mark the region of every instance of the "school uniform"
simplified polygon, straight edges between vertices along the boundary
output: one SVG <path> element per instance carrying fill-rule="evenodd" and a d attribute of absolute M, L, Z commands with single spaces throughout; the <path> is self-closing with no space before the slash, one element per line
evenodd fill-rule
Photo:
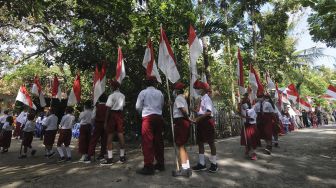
<path fill-rule="evenodd" d="M 260 104 L 262 104 L 258 116 L 262 116 L 261 117 L 259 120 L 262 122 L 260 126 L 258 129 L 260 132 L 260 138 L 263 139 L 268 140 L 272 140 L 273 130 L 275 122 L 275 113 L 274 109 L 271 104 L 271 103 L 267 101 L 262 101 L 264 102 Z"/>
<path fill-rule="evenodd" d="M 140 92 L 137 99 L 136 106 L 137 111 L 141 112 L 142 116 L 142 131 L 141 129 L 142 137 L 142 147 L 144 158 L 144 166 L 151 169 L 153 168 L 154 157 L 156 160 L 158 165 L 164 166 L 164 144 L 162 135 L 163 131 L 164 123 L 162 116 L 162 110 L 164 103 L 164 97 L 161 91 L 151 86 L 150 86 Z"/>
<path fill-rule="evenodd" d="M 112 134 L 116 132 L 119 133 L 124 133 L 124 120 L 122 111 L 124 106 L 125 106 L 125 96 L 118 90 L 116 90 L 110 95 L 109 96 L 106 103 L 106 107 L 110 109 L 111 112 L 108 120 L 106 130 L 107 134 Z"/>
<path fill-rule="evenodd" d="M 245 128 L 245 133 L 243 128 L 241 131 L 241 145 L 243 146 L 247 146 L 249 150 L 251 148 L 256 149 L 258 145 L 259 147 L 261 144 L 259 134 L 256 124 L 257 115 L 254 109 L 253 108 L 251 109 L 241 109 L 241 113 L 242 115 L 247 117 L 249 119 L 243 118 L 243 120 Z"/>
<path fill-rule="evenodd" d="M 75 116 L 74 116 L 71 114 L 67 114 L 63 116 L 60 123 L 60 128 L 59 132 L 60 132 L 57 143 L 57 147 L 61 147 L 63 143 L 65 147 L 68 147 L 70 145 L 72 136 L 72 128 L 75 122 Z"/>
<path fill-rule="evenodd" d="M 52 114 L 48 116 L 43 123 L 43 124 L 46 128 L 45 130 L 44 141 L 44 145 L 47 146 L 53 146 L 55 139 L 57 131 L 58 123 L 58 117 L 54 114 Z"/>
<path fill-rule="evenodd" d="M 209 111 L 211 112 L 211 115 L 205 118 L 204 118 L 197 123 L 197 142 L 200 143 L 205 143 L 214 142 L 215 138 L 215 122 L 213 118 L 214 107 L 211 98 L 207 95 L 209 94 L 206 94 L 201 97 L 201 98 L 199 110 L 197 114 L 200 116 L 203 115 Z"/>
<path fill-rule="evenodd" d="M 0 132 L 2 128 L 5 123 L 8 116 L 8 114 L 4 114 L 4 115 L 0 117 Z"/>
<path fill-rule="evenodd" d="M 184 116 L 180 110 L 180 108 L 182 108 L 186 109 L 186 110 L 189 115 L 188 105 L 186 100 L 183 95 L 184 94 L 179 94 L 176 98 L 173 107 L 174 129 L 175 142 L 177 146 L 182 146 L 186 144 L 189 138 L 190 132 L 190 121 L 186 118 Z"/>
<path fill-rule="evenodd" d="M 35 130 L 36 123 L 30 120 L 28 120 L 25 124 L 23 130 L 22 128 L 23 133 L 23 137 L 22 144 L 24 147 L 32 148 L 32 143 Z"/>
<path fill-rule="evenodd" d="M 26 121 L 28 113 L 23 111 L 22 111 L 16 119 L 16 124 L 15 129 L 13 135 L 14 137 L 18 137 L 21 136 L 21 127 L 25 125 L 24 124 Z"/>
<path fill-rule="evenodd" d="M 92 110 L 90 109 L 86 109 L 82 112 L 81 112 L 79 117 L 80 125 L 79 144 L 78 142 L 79 146 L 78 150 L 80 154 L 87 154 L 88 152 L 89 145 L 90 141 L 91 133 L 92 115 Z"/>
<path fill-rule="evenodd" d="M 98 103 L 95 107 L 93 111 L 92 119 L 94 119 L 94 127 L 92 135 L 90 141 L 88 153 L 89 156 L 93 156 L 95 153 L 95 149 L 98 141 L 100 140 L 101 142 L 100 152 L 100 156 L 103 156 L 106 152 L 106 141 L 107 143 L 106 133 L 104 129 L 104 125 L 106 114 L 106 112 L 108 108 L 105 104 L 106 103 Z"/>
<path fill-rule="evenodd" d="M 12 131 L 14 128 L 14 126 L 10 124 L 8 123 L 10 122 L 5 122 L 3 125 L 2 130 L 0 136 L 0 147 L 4 147 L 2 148 L 7 149 L 9 148 L 11 143 Z"/>

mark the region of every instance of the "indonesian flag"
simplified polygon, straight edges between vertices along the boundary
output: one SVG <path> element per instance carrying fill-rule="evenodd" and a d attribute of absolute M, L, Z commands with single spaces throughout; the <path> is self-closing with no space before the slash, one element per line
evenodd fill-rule
<path fill-rule="evenodd" d="M 126 75 L 124 63 L 123 56 L 121 49 L 121 47 L 119 47 L 118 50 L 118 57 L 116 71 L 116 79 L 121 85 L 122 80 L 124 79 Z"/>
<path fill-rule="evenodd" d="M 23 103 L 31 108 L 36 110 L 36 107 L 32 101 L 30 96 L 25 86 L 23 85 L 22 85 L 19 90 L 16 98 L 16 101 L 19 101 Z"/>
<path fill-rule="evenodd" d="M 287 95 L 288 99 L 292 100 L 295 104 L 296 103 L 298 102 L 299 94 L 296 89 L 295 85 L 294 84 L 290 84 L 287 88 L 286 91 L 287 89 Z"/>
<path fill-rule="evenodd" d="M 300 99 L 300 107 L 306 111 L 310 111 L 311 109 L 311 105 L 303 99 L 301 97 Z"/>
<path fill-rule="evenodd" d="M 197 71 L 197 65 L 196 63 L 200 55 L 202 54 L 203 50 L 203 49 L 199 40 L 193 27 L 190 24 L 189 31 L 188 42 L 189 46 L 190 58 L 190 71 L 191 75 L 190 88 L 190 93 L 191 97 L 196 97 L 198 96 L 194 88 L 193 89 L 193 85 L 197 79 L 198 74 Z"/>
<path fill-rule="evenodd" d="M 101 89 L 102 95 L 105 91 L 106 81 L 106 69 L 107 65 L 106 61 L 103 61 L 102 66 L 102 67 L 101 71 L 100 76 Z"/>
<path fill-rule="evenodd" d="M 147 43 L 147 48 L 146 46 L 145 54 L 143 59 L 143 63 L 142 64 L 145 69 L 146 67 L 146 76 L 155 76 L 158 82 L 162 82 L 160 77 L 159 72 L 157 68 L 157 66 L 155 62 L 154 56 L 154 52 L 153 48 L 152 41 L 149 39 Z"/>
<path fill-rule="evenodd" d="M 74 83 L 68 98 L 68 102 L 67 105 L 69 106 L 73 106 L 78 103 L 80 102 L 81 94 L 80 76 L 79 73 L 78 75 L 77 73 L 76 80 L 75 78 Z"/>
<path fill-rule="evenodd" d="M 100 81 L 101 77 L 101 75 L 98 68 L 98 65 L 96 65 L 96 68 L 94 74 L 94 80 L 93 84 L 94 88 L 93 94 L 94 98 L 93 100 L 93 104 L 97 104 L 96 103 L 101 95 L 102 95 L 103 91 L 102 93 L 101 79 Z"/>
<path fill-rule="evenodd" d="M 245 94 L 246 92 L 246 90 L 244 86 L 244 78 L 243 61 L 240 53 L 240 49 L 238 47 L 237 57 L 238 61 L 237 62 L 237 69 L 238 85 L 240 94 Z"/>
<path fill-rule="evenodd" d="M 287 91 L 285 90 L 282 94 L 282 103 L 285 103 L 290 104 L 290 102 L 287 96 Z"/>
<path fill-rule="evenodd" d="M 278 105 L 281 110 L 283 106 L 282 99 L 283 97 L 281 92 L 278 88 L 278 84 L 277 82 L 275 86 L 276 92 L 275 93 L 275 97 L 277 100 Z"/>
<path fill-rule="evenodd" d="M 269 72 L 266 72 L 266 77 L 267 85 L 267 89 L 270 90 L 276 89 L 274 82 L 272 81 L 270 77 Z"/>
<path fill-rule="evenodd" d="M 327 90 L 326 93 L 328 95 L 335 99 L 336 99 L 336 87 L 331 85 L 329 85 Z"/>
<path fill-rule="evenodd" d="M 52 91 L 52 97 L 54 98 L 58 98 L 60 101 L 62 97 L 60 86 L 59 81 L 56 75 L 54 77 Z"/>
<path fill-rule="evenodd" d="M 32 88 L 32 94 L 34 94 L 38 96 L 40 101 L 40 105 L 41 107 L 45 107 L 46 106 L 46 102 L 45 99 L 44 94 L 43 94 L 41 85 L 39 81 L 39 79 L 37 76 L 34 78 L 34 82 Z"/>
<path fill-rule="evenodd" d="M 176 83 L 175 82 L 180 79 L 180 76 L 176 66 L 176 63 L 173 52 L 170 45 L 166 35 L 162 27 L 161 28 L 161 33 L 160 38 L 159 51 L 158 64 L 159 68 L 172 83 Z"/>
<path fill-rule="evenodd" d="M 250 65 L 249 81 L 251 86 L 252 92 L 255 95 L 263 94 L 264 93 L 264 89 L 262 84 L 256 71 L 253 67 L 251 63 Z"/>

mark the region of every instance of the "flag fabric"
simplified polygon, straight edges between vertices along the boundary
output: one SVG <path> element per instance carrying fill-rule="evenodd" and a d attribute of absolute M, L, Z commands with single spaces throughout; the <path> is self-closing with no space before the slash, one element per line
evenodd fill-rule
<path fill-rule="evenodd" d="M 170 45 L 166 35 L 162 27 L 161 28 L 161 33 L 160 38 L 159 51 L 158 64 L 159 68 L 172 83 L 174 83 L 180 79 L 180 77 L 179 73 L 177 69 L 176 63 L 173 52 Z"/>
<path fill-rule="evenodd" d="M 98 65 L 96 65 L 96 68 L 94 74 L 94 80 L 93 84 L 94 88 L 93 95 L 94 96 L 93 99 L 93 104 L 97 104 L 96 103 L 101 95 L 102 95 L 103 91 L 102 93 L 101 77 L 101 73 L 99 72 Z"/>
<path fill-rule="evenodd" d="M 56 75 L 54 77 L 52 91 L 52 97 L 54 98 L 58 98 L 60 101 L 62 97 L 60 86 L 59 81 Z"/>
<path fill-rule="evenodd" d="M 274 83 L 271 79 L 268 70 L 266 73 L 267 88 L 269 90 L 277 89 L 276 88 L 276 87 Z"/>
<path fill-rule="evenodd" d="M 244 77 L 243 62 L 242 57 L 240 53 L 240 49 L 238 47 L 237 57 L 238 61 L 237 62 L 237 69 L 238 85 L 240 94 L 245 94 L 246 92 L 246 90 L 244 84 Z"/>
<path fill-rule="evenodd" d="M 288 99 L 292 100 L 295 104 L 298 102 L 300 101 L 298 101 L 299 97 L 299 93 L 298 93 L 296 88 L 294 84 L 290 84 L 287 88 L 286 91 L 287 89 L 287 95 Z"/>
<path fill-rule="evenodd" d="M 105 92 L 106 82 L 106 71 L 107 63 L 108 62 L 104 61 L 102 63 L 102 68 L 100 74 L 101 91 L 103 93 Z"/>
<path fill-rule="evenodd" d="M 39 81 L 39 78 L 36 76 L 35 75 L 34 82 L 32 88 L 32 94 L 34 94 L 38 96 L 39 97 L 40 105 L 41 107 L 45 107 L 46 105 L 46 103 L 44 95 L 42 91 L 42 89 L 41 85 Z"/>
<path fill-rule="evenodd" d="M 126 74 L 125 69 L 123 56 L 122 51 L 120 46 L 118 49 L 118 57 L 116 71 L 116 79 L 121 85 L 122 80 L 125 78 Z"/>
<path fill-rule="evenodd" d="M 300 107 L 306 111 L 311 111 L 311 105 L 302 98 L 300 98 L 299 103 L 300 101 L 299 105 L 300 103 Z"/>
<path fill-rule="evenodd" d="M 73 106 L 78 103 L 80 102 L 81 94 L 80 76 L 79 73 L 78 75 L 77 73 L 76 80 L 75 78 L 74 83 L 68 98 L 68 102 L 67 105 L 69 106 Z"/>
<path fill-rule="evenodd" d="M 275 96 L 276 100 L 277 98 L 277 103 L 279 107 L 279 109 L 283 109 L 283 103 L 282 99 L 283 97 L 281 92 L 278 87 L 278 83 L 276 83 L 275 88 L 276 89 Z"/>
<path fill-rule="evenodd" d="M 331 85 L 329 85 L 327 90 L 326 93 L 328 95 L 335 99 L 336 99 L 336 87 Z"/>
<path fill-rule="evenodd" d="M 16 101 L 19 101 L 28 106 L 31 108 L 36 110 L 36 106 L 35 105 L 31 99 L 31 98 L 25 86 L 23 85 L 22 85 L 19 90 L 16 98 Z"/>
<path fill-rule="evenodd" d="M 146 76 L 155 76 L 158 82 L 162 82 L 157 66 L 155 62 L 154 56 L 154 52 L 152 42 L 151 40 L 148 40 L 147 45 L 144 56 L 142 65 L 146 70 Z"/>
<path fill-rule="evenodd" d="M 188 42 L 189 46 L 190 62 L 190 71 L 191 75 L 190 88 L 190 96 L 195 98 L 199 96 L 198 95 L 193 87 L 193 85 L 197 79 L 198 74 L 197 71 L 197 65 L 196 63 L 200 55 L 202 54 L 203 50 L 203 49 L 199 40 L 193 27 L 190 25 L 189 29 Z"/>
<path fill-rule="evenodd" d="M 254 69 L 252 64 L 250 64 L 250 69 L 249 78 L 250 86 L 251 84 L 252 93 L 254 96 L 255 98 L 258 95 L 262 95 L 264 92 L 264 88 L 255 69 Z"/>

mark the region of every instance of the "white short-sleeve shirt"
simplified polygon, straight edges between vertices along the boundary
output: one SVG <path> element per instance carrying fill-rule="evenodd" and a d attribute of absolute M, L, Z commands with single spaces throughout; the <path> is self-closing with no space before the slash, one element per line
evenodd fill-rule
<path fill-rule="evenodd" d="M 188 105 L 186 100 L 182 94 L 180 94 L 176 97 L 173 107 L 173 117 L 176 118 L 184 117 L 183 113 L 181 112 L 179 108 L 185 108 L 188 114 L 189 114 Z"/>
<path fill-rule="evenodd" d="M 52 114 L 48 116 L 43 123 L 43 125 L 45 125 L 47 127 L 46 130 L 57 130 L 58 118 L 55 114 Z"/>
<path fill-rule="evenodd" d="M 206 94 L 205 95 L 201 97 L 200 109 L 199 110 L 198 114 L 201 115 L 205 114 L 207 111 L 211 111 L 211 115 L 213 118 L 214 108 L 211 98 Z"/>
<path fill-rule="evenodd" d="M 137 111 L 141 112 L 142 113 L 142 117 L 145 117 L 153 114 L 162 115 L 162 110 L 164 103 L 164 97 L 161 91 L 151 86 L 150 86 L 140 92 L 137 99 L 136 106 Z"/>
<path fill-rule="evenodd" d="M 71 114 L 67 114 L 63 116 L 61 120 L 60 125 L 61 129 L 72 129 L 73 126 L 75 122 L 75 116 L 74 116 Z"/>
<path fill-rule="evenodd" d="M 80 113 L 79 120 L 81 125 L 93 124 L 92 123 L 92 110 L 90 109 L 85 109 L 84 111 Z"/>
<path fill-rule="evenodd" d="M 253 108 L 251 109 L 247 109 L 247 114 L 249 119 L 250 117 L 249 122 L 251 124 L 256 124 L 256 121 L 257 115 L 254 109 Z"/>
<path fill-rule="evenodd" d="M 264 101 L 263 104 L 263 112 L 266 113 L 275 113 L 275 109 L 273 107 L 270 102 L 266 101 Z"/>
<path fill-rule="evenodd" d="M 27 116 L 28 113 L 23 111 L 22 111 L 16 119 L 16 121 L 22 124 L 24 124 L 26 122 Z"/>
<path fill-rule="evenodd" d="M 3 130 L 10 131 L 14 129 L 14 126 L 10 125 L 9 122 L 5 122 L 2 128 Z"/>
<path fill-rule="evenodd" d="M 106 105 L 108 107 L 112 110 L 119 111 L 119 110 L 123 110 L 123 108 L 125 105 L 125 98 L 124 94 L 123 94 L 118 90 L 115 91 L 111 94 L 109 96 L 107 100 Z"/>

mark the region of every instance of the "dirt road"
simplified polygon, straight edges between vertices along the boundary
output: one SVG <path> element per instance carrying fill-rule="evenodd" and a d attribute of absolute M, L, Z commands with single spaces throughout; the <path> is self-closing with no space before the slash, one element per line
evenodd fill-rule
<path fill-rule="evenodd" d="M 45 159 L 43 151 L 42 142 L 34 139 L 33 144 L 38 150 L 37 156 L 28 158 L 23 160 L 18 160 L 19 141 L 13 139 L 9 154 L 0 154 L 0 187 L 58 187 L 62 188 L 73 187 L 79 187 L 83 188 L 90 187 L 173 187 L 253 187 L 257 188 L 270 187 L 336 187 L 336 126 L 323 126 L 318 129 L 305 129 L 296 131 L 280 138 L 280 148 L 275 148 L 271 156 L 263 155 L 261 148 L 258 152 L 258 161 L 251 161 L 244 158 L 243 149 L 239 144 L 239 137 L 230 138 L 222 140 L 218 140 L 217 144 L 219 171 L 217 174 L 210 174 L 206 172 L 194 173 L 190 179 L 178 178 L 173 178 L 170 171 L 174 168 L 172 148 L 166 148 L 165 155 L 167 164 L 165 172 L 159 172 L 152 176 L 142 176 L 135 173 L 135 169 L 142 166 L 142 155 L 140 150 L 129 151 L 128 156 L 129 160 L 127 164 L 115 164 L 109 167 L 100 167 L 98 163 L 84 164 L 74 161 L 70 163 L 57 163 L 57 156 L 53 159 Z M 197 163 L 197 147 L 192 148 L 188 147 L 191 155 L 191 164 Z M 74 160 L 80 157 L 75 155 Z M 118 156 L 117 152 L 114 156 Z"/>

